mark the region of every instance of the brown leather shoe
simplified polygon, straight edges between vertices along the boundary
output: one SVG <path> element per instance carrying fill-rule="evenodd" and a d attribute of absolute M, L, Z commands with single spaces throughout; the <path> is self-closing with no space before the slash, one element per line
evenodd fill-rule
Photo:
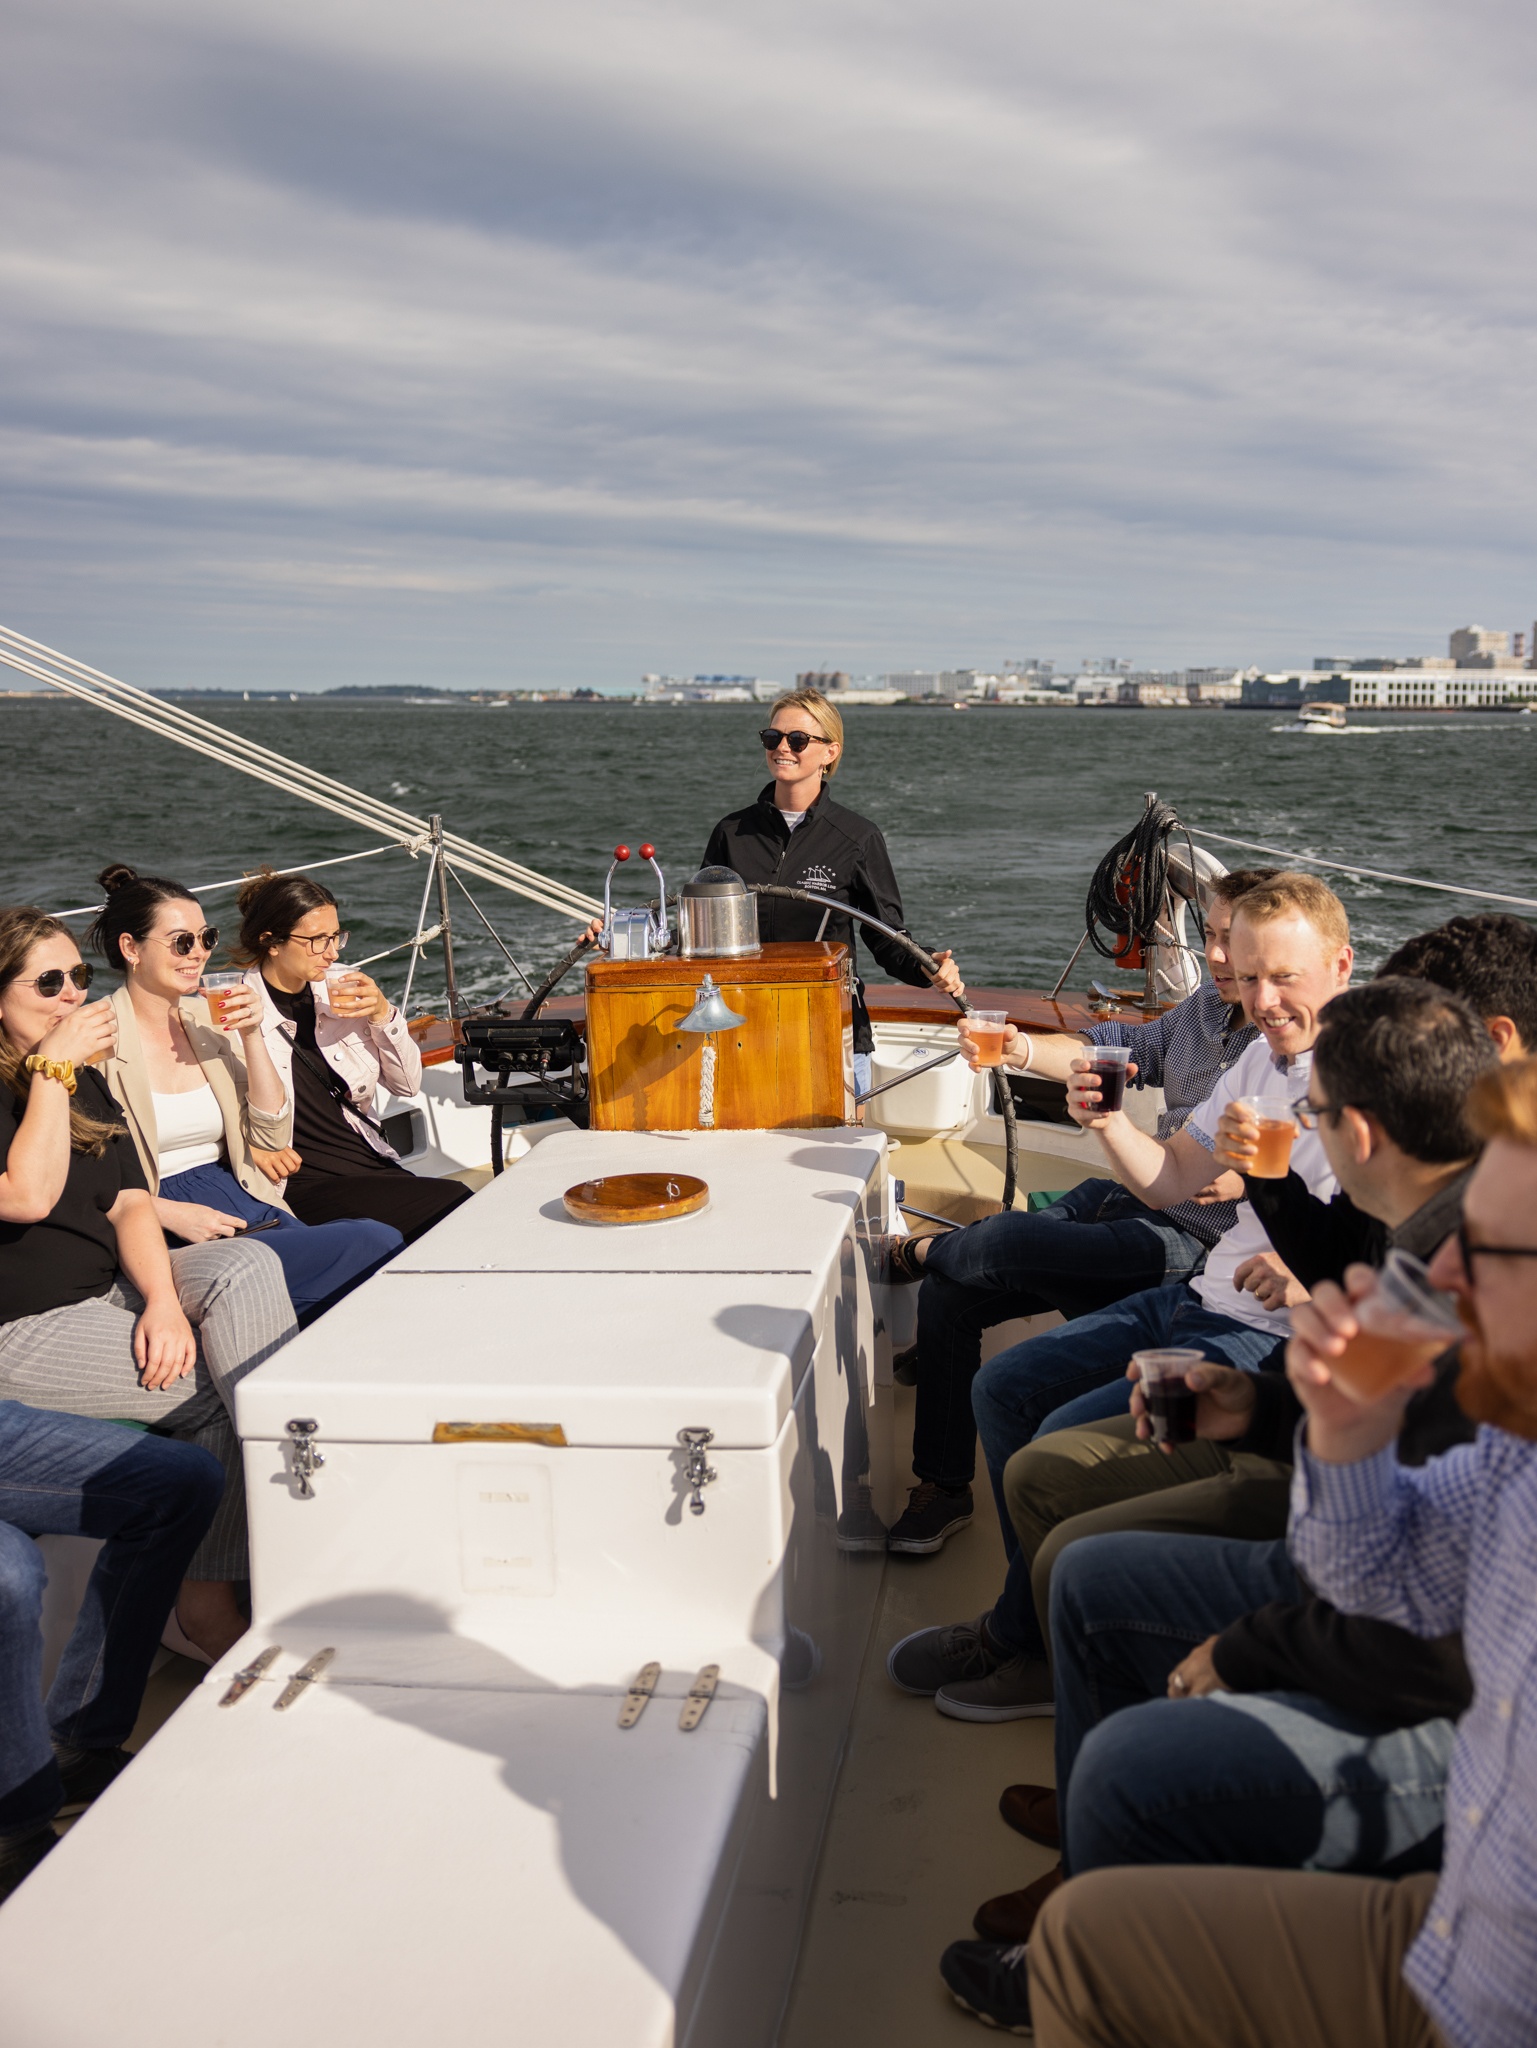
<path fill-rule="evenodd" d="M 1062 1845 L 1056 1788 L 1025 1784 L 1008 1786 L 1000 1797 L 1000 1812 L 1006 1823 L 1030 1840 L 1043 1846 L 1060 1849 Z"/>
<path fill-rule="evenodd" d="M 973 1926 L 982 1940 L 1013 1944 L 1024 1943 L 1029 1940 L 1038 1914 L 1048 1898 L 1065 1880 L 1060 1863 L 1042 1877 L 1020 1890 L 998 1896 L 985 1902 L 975 1913 Z"/>

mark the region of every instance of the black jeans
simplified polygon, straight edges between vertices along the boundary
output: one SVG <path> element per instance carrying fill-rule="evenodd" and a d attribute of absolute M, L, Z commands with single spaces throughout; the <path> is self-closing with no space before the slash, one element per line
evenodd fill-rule
<path fill-rule="evenodd" d="M 976 1436 L 970 1389 L 980 1364 L 982 1332 L 1000 1323 L 1056 1310 L 1070 1319 L 1110 1306 L 1130 1295 L 1189 1277 L 1205 1259 L 1206 1247 L 1108 1179 L 1081 1183 L 1045 1211 L 1001 1214 L 931 1239 L 918 1300 L 918 1369 L 913 1465 L 917 1477 L 957 1488 L 969 1483 L 974 1473 Z"/>

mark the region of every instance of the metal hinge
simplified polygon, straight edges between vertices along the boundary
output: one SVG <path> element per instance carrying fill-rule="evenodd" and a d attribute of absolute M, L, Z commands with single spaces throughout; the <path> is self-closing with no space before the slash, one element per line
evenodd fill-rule
<path fill-rule="evenodd" d="M 685 1486 L 691 1490 L 690 1511 L 696 1515 L 703 1515 L 706 1505 L 702 1496 L 702 1487 L 717 1480 L 717 1472 L 707 1461 L 706 1448 L 713 1440 L 713 1431 L 707 1428 L 680 1428 L 676 1438 L 686 1451 L 686 1460 L 683 1477 Z"/>
<path fill-rule="evenodd" d="M 653 1695 L 661 1674 L 660 1662 L 651 1662 L 644 1666 L 636 1676 L 626 1696 L 618 1718 L 618 1726 L 622 1731 L 635 1726 Z"/>
<path fill-rule="evenodd" d="M 691 1732 L 698 1727 L 716 1691 L 721 1668 L 714 1663 L 700 1668 L 685 1699 L 679 1718 L 678 1726 L 681 1732 Z"/>
<path fill-rule="evenodd" d="M 315 1498 L 312 1480 L 314 1473 L 325 1465 L 325 1455 L 315 1447 L 313 1439 L 318 1429 L 318 1422 L 313 1419 L 291 1419 L 286 1426 L 293 1448 L 292 1473 L 298 1484 L 299 1498 Z"/>

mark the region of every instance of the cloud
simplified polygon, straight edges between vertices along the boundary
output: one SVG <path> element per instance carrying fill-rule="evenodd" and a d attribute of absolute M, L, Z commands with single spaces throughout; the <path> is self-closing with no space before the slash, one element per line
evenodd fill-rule
<path fill-rule="evenodd" d="M 1523 620 L 1537 511 L 1531 406 L 1537 149 L 1524 100 L 1537 29 L 1528 9 L 1502 4 L 1170 5 L 711 5 L 609 0 L 557 11 L 455 0 L 440 4 L 18 4 L 0 100 L 0 176 L 9 201 L 0 247 L 0 603 L 11 622 L 149 680 L 219 672 L 240 683 L 278 655 L 308 682 L 419 675 L 423 646 L 448 633 L 458 679 L 629 682 L 642 667 L 746 668 L 834 658 L 855 669 L 1109 646 L 1146 661 L 1307 659 L 1316 644 L 1432 648 L 1462 619 Z"/>

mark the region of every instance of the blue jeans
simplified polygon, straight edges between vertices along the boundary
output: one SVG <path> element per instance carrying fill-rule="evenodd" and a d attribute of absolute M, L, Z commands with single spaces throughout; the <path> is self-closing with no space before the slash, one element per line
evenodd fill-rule
<path fill-rule="evenodd" d="M 982 1332 L 1001 1323 L 1054 1310 L 1070 1318 L 1084 1316 L 1131 1295 L 1189 1275 L 1204 1259 L 1206 1248 L 1195 1238 L 1167 1222 L 1112 1180 L 1083 1182 L 1044 1211 L 1000 1214 L 930 1239 L 918 1301 L 918 1357 L 913 1459 L 916 1476 L 955 1488 L 969 1483 L 974 1473 L 976 1433 L 970 1395 L 980 1362 Z"/>
<path fill-rule="evenodd" d="M 1038 1434 L 1064 1423 L 1063 1404 L 1077 1423 L 1127 1411 L 1131 1384 L 1123 1377 L 1133 1352 L 1154 1347 L 1187 1346 L 1238 1369 L 1253 1370 L 1276 1348 L 1276 1335 L 1209 1311 L 1186 1283 L 1181 1282 L 1151 1289 L 996 1355 L 977 1375 L 972 1390 L 974 1411 L 1009 1561 L 1004 1590 L 990 1617 L 989 1627 L 998 1642 L 1016 1651 L 1034 1652 L 1040 1641 L 1028 1562 L 1023 1558 L 1003 1494 L 1003 1473 L 1010 1457 Z M 1092 1416 L 1078 1397 L 1088 1393 L 1101 1404 Z"/>
<path fill-rule="evenodd" d="M 252 1241 L 269 1245 L 281 1263 L 294 1311 L 301 1324 L 311 1322 L 337 1299 L 357 1285 L 405 1243 L 400 1230 L 365 1217 L 307 1226 L 288 1212 L 250 1196 L 224 1165 L 193 1167 L 160 1181 L 159 1194 L 167 1199 L 205 1205 L 242 1218 L 249 1223 L 275 1222 L 277 1226 Z"/>
<path fill-rule="evenodd" d="M 213 1518 L 224 1488 L 224 1469 L 212 1454 L 192 1444 L 129 1432 L 118 1425 L 0 1401 L 0 1830 L 20 1832 L 49 1820 L 60 1804 L 61 1790 L 50 1737 L 82 1749 L 118 1747 L 133 1729 L 156 1647 L 188 1564 Z M 82 1607 L 46 1702 L 41 1696 L 43 1558 L 32 1538 L 45 1533 L 103 1538 Z"/>
<path fill-rule="evenodd" d="M 1196 1645 L 1267 1602 L 1307 1597 L 1281 1542 L 1249 1543 L 1202 1537 L 1130 1532 L 1082 1539 L 1063 1552 L 1052 1575 L 1051 1630 L 1056 1696 L 1057 1775 L 1066 1867 L 1074 1874 L 1111 1864 L 1214 1863 L 1396 1875 L 1437 1867 L 1454 1725 L 1446 1719 L 1386 1732 L 1303 1693 L 1219 1694 L 1172 1702 L 1164 1695 L 1169 1674 Z"/>

